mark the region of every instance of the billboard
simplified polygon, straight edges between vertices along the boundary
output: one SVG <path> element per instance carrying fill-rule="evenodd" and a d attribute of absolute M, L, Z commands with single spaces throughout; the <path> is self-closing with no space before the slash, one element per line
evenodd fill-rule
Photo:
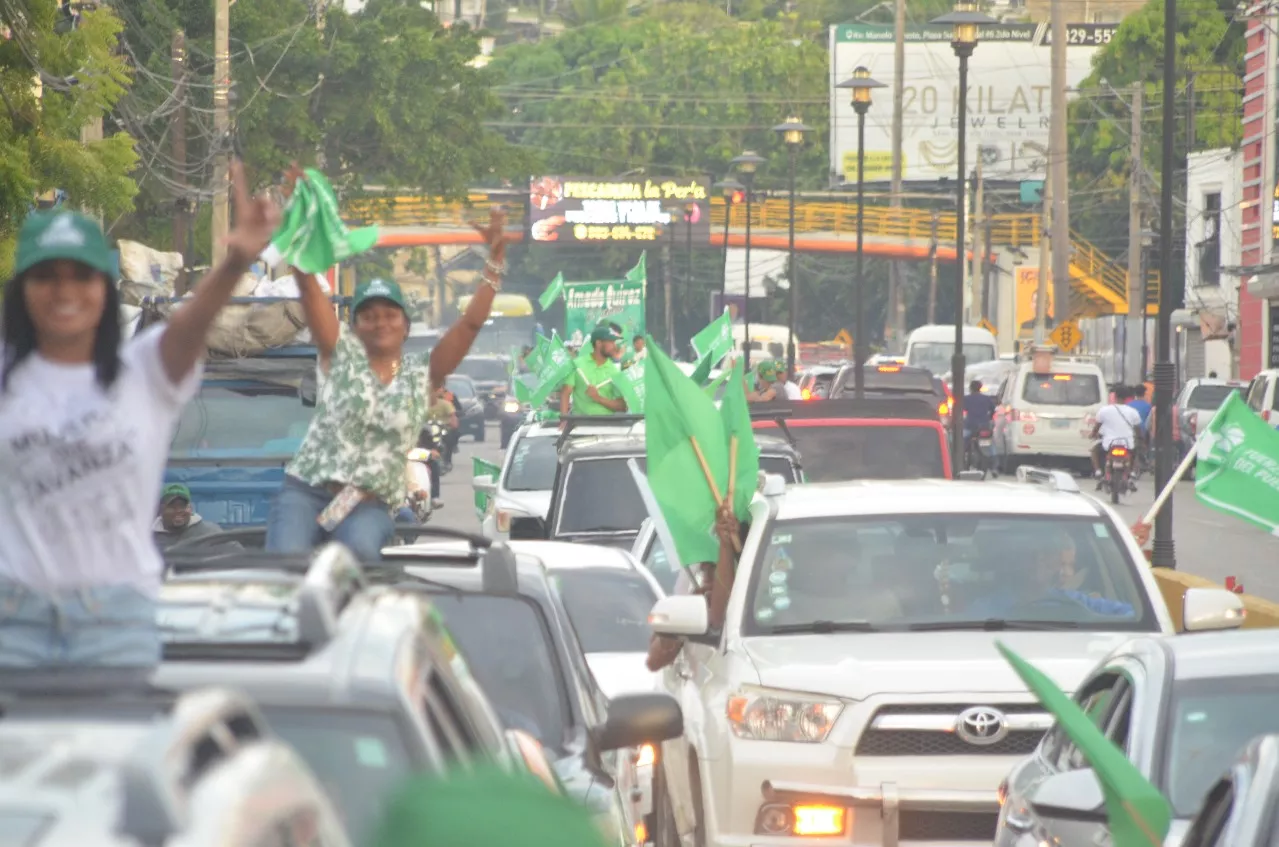
<path fill-rule="evenodd" d="M 581 346 L 600 323 L 606 320 L 621 325 L 625 342 L 629 344 L 634 337 L 645 333 L 645 282 L 615 281 L 583 282 L 566 283 L 564 288 L 565 316 L 564 342 L 571 346 Z"/>
<path fill-rule="evenodd" d="M 1039 268 L 1030 266 L 1016 266 L 1015 271 L 1015 317 L 1018 328 L 1017 338 L 1029 338 L 1033 336 L 1038 312 L 1039 282 Z M 1047 301 L 1045 313 L 1048 320 L 1048 325 L 1052 327 L 1053 311 L 1053 290 L 1051 285 L 1046 287 Z"/>
<path fill-rule="evenodd" d="M 632 179 L 544 176 L 530 180 L 529 239 L 539 243 L 580 244 L 685 242 L 690 236 L 695 244 L 707 244 L 710 237 L 710 180 L 706 178 L 642 178 Z"/>
<path fill-rule="evenodd" d="M 1050 137 L 1051 96 L 1050 29 L 1047 24 L 1003 23 L 980 28 L 980 40 L 969 61 L 965 173 L 972 173 L 980 154 L 985 179 L 1019 179 L 1045 175 Z M 918 26 L 906 31 L 903 95 L 903 180 L 933 181 L 957 176 L 958 61 L 951 47 L 952 29 L 947 26 Z M 878 91 L 866 117 L 865 180 L 886 182 L 891 176 L 892 86 L 894 82 L 894 35 L 892 25 L 843 24 L 831 27 L 831 169 L 851 183 L 857 179 L 857 118 L 847 90 L 834 88 L 859 66 L 866 66 L 874 79 L 890 87 Z M 1090 73 L 1093 54 L 1112 39 L 1119 24 L 1068 24 L 1067 83 L 1072 90 Z"/>

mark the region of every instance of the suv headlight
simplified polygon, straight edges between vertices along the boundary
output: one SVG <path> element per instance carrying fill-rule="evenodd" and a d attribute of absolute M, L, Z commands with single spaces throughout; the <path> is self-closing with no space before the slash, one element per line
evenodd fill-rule
<path fill-rule="evenodd" d="M 743 739 L 807 743 L 818 743 L 824 741 L 843 709 L 843 704 L 837 700 L 768 689 L 744 688 L 728 699 L 726 708 L 729 725 L 736 736 Z"/>

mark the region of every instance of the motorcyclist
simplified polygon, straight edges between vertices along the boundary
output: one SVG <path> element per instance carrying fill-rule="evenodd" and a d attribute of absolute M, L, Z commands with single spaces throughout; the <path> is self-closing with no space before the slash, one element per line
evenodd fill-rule
<path fill-rule="evenodd" d="M 440 494 L 440 479 L 442 475 L 442 460 L 452 458 L 453 447 L 449 442 L 451 436 L 458 431 L 458 419 L 455 406 L 449 399 L 447 390 L 440 386 L 435 392 L 433 404 L 428 408 L 427 423 L 434 422 L 448 428 L 440 443 L 435 443 L 429 428 L 425 429 L 419 440 L 419 447 L 429 450 L 431 458 L 428 463 L 431 473 L 431 500 L 432 508 L 439 508 L 443 506 Z"/>
<path fill-rule="evenodd" d="M 1132 394 L 1132 388 L 1120 385 L 1115 390 L 1114 402 L 1105 405 L 1097 412 L 1096 421 L 1090 437 L 1097 440 L 1093 447 L 1091 457 L 1094 475 L 1100 481 L 1104 475 L 1104 457 L 1113 446 L 1122 445 L 1133 451 L 1135 447 L 1135 430 L 1141 423 L 1138 411 L 1125 403 Z"/>
<path fill-rule="evenodd" d="M 1136 410 L 1140 416 L 1140 426 L 1137 431 L 1139 456 L 1144 465 L 1149 454 L 1149 426 L 1152 409 L 1152 404 L 1146 399 L 1147 391 L 1145 384 L 1137 384 L 1132 387 L 1132 396 L 1127 405 Z"/>
<path fill-rule="evenodd" d="M 995 399 L 983 393 L 983 384 L 980 380 L 974 379 L 969 384 L 969 392 L 964 398 L 963 406 L 964 418 L 964 439 L 966 447 L 966 453 L 972 439 L 976 438 L 978 433 L 984 430 L 990 430 L 993 426 L 993 418 L 998 404 Z"/>

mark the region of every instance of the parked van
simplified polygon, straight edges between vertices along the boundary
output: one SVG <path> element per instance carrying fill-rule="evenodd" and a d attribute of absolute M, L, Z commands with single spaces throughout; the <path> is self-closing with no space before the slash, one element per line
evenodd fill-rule
<path fill-rule="evenodd" d="M 953 325 L 926 325 L 913 330 L 908 337 L 905 356 L 907 365 L 926 368 L 939 377 L 951 371 L 951 359 L 954 353 L 955 329 Z M 962 329 L 963 351 L 966 366 L 997 360 L 999 353 L 995 336 L 986 329 L 965 325 Z"/>
<path fill-rule="evenodd" d="M 772 359 L 785 362 L 787 356 L 787 349 L 789 338 L 789 330 L 787 326 L 752 323 L 750 325 L 750 347 L 752 364 L 764 359 Z M 746 341 L 746 327 L 744 323 L 735 323 L 732 328 L 735 349 L 744 350 Z M 795 339 L 796 347 L 796 369 L 802 368 L 801 360 L 800 341 L 798 334 Z"/>

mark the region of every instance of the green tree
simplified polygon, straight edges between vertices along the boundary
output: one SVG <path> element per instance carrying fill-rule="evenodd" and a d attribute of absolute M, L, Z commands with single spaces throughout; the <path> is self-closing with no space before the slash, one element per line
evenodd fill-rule
<path fill-rule="evenodd" d="M 0 5 L 0 24 L 5 32 L 0 44 L 0 197 L 0 276 L 11 266 L 14 235 L 38 196 L 61 189 L 68 204 L 111 218 L 128 210 L 137 187 L 129 175 L 136 161 L 132 139 L 124 133 L 112 133 L 103 140 L 82 144 L 81 129 L 108 112 L 124 93 L 130 79 L 127 65 L 115 52 L 121 22 L 108 8 L 84 13 L 75 24 L 63 16 L 57 5 L 41 0 L 11 0 Z"/>

